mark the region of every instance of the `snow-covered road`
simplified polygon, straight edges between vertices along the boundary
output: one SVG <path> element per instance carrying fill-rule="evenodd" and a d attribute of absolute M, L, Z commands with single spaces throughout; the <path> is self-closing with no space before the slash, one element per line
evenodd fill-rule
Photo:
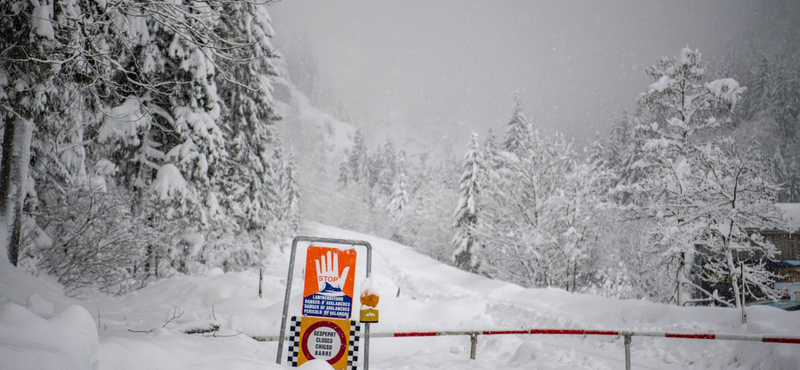
<path fill-rule="evenodd" d="M 64 297 L 51 279 L 35 279 L 18 270 L 0 268 L 0 337 L 0 355 L 7 360 L 2 369 L 29 369 L 33 357 L 45 368 L 142 369 L 254 369 L 275 368 L 276 342 L 257 342 L 251 337 L 274 336 L 279 330 L 289 249 L 272 254 L 264 279 L 264 299 L 257 298 L 258 271 L 223 274 L 215 270 L 204 276 L 179 276 L 161 280 L 118 298 L 94 294 L 84 301 Z M 405 246 L 379 238 L 312 223 L 304 231 L 306 235 L 367 240 L 374 247 L 373 270 L 374 281 L 381 294 L 381 323 L 372 325 L 372 332 L 554 328 L 661 330 L 677 332 L 758 333 L 793 335 L 800 331 L 800 313 L 765 307 L 749 308 L 749 325 L 739 325 L 739 311 L 722 308 L 683 308 L 633 300 L 628 301 L 568 293 L 559 289 L 528 289 L 464 272 L 422 255 Z M 371 369 L 623 369 L 624 350 L 621 337 L 504 335 L 478 337 L 477 360 L 469 360 L 470 342 L 468 336 L 401 338 L 375 338 L 371 340 Z M 800 369 L 800 345 L 708 341 L 634 337 L 632 347 L 633 369 Z M 300 313 L 303 252 L 298 255 L 290 313 Z M 216 336 L 182 333 L 211 325 L 220 326 Z M 356 292 L 365 274 L 364 253 L 360 253 L 356 273 Z M 45 303 L 29 299 L 30 294 L 38 294 Z M 86 309 L 65 309 L 74 304 Z"/>

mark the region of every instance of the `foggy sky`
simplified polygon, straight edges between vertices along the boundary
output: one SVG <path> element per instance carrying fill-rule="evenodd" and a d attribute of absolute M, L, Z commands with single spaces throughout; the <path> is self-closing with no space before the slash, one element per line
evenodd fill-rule
<path fill-rule="evenodd" d="M 452 1 L 379 1 L 283 0 L 268 7 L 277 36 L 274 44 L 291 59 L 293 45 L 282 43 L 292 35 L 306 34 L 320 68 L 320 74 L 353 118 L 354 123 L 376 141 L 390 134 L 407 147 L 438 147 L 447 154 L 461 155 L 471 131 L 476 130 L 483 138 L 490 127 L 500 139 L 510 114 L 513 94 L 518 90 L 527 114 L 538 128 L 557 129 L 585 143 L 608 130 L 613 119 L 626 108 L 634 109 L 637 95 L 651 83 L 644 70 L 663 56 L 676 55 L 683 46 L 699 49 L 705 61 L 718 58 L 749 39 L 766 35 L 780 9 L 759 1 Z"/>

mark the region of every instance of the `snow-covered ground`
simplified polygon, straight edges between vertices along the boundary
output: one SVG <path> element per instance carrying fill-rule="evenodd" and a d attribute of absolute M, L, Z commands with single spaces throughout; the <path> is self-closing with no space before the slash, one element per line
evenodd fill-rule
<path fill-rule="evenodd" d="M 258 342 L 251 337 L 275 336 L 279 329 L 289 250 L 288 242 L 284 252 L 275 254 L 265 272 L 263 299 L 257 298 L 258 272 L 213 273 L 200 277 L 179 276 L 154 282 L 145 288 L 116 298 L 93 293 L 85 302 L 63 296 L 58 284 L 46 277 L 36 278 L 4 264 L 0 269 L 0 362 L 2 369 L 275 369 L 276 342 Z M 749 323 L 742 327 L 738 310 L 722 308 L 683 308 L 633 300 L 617 300 L 588 295 L 571 294 L 559 289 L 528 289 L 460 271 L 419 254 L 405 246 L 374 237 L 312 223 L 304 230 L 307 235 L 368 240 L 374 247 L 373 282 L 381 294 L 381 323 L 372 326 L 373 332 L 431 330 L 542 328 L 573 328 L 796 335 L 800 332 L 800 312 L 788 312 L 769 307 L 748 308 Z M 469 337 L 372 338 L 370 356 L 372 369 L 622 369 L 624 351 L 621 337 L 531 336 L 480 336 L 476 361 L 469 360 Z M 800 345 L 633 337 L 632 349 L 633 369 L 800 369 Z M 290 313 L 299 314 L 303 255 L 298 256 Z M 213 325 L 221 328 L 214 334 L 183 334 L 189 330 L 207 328 Z M 357 283 L 364 279 L 364 254 L 360 252 L 356 278 Z M 305 367 L 326 368 L 318 364 L 311 363 Z"/>

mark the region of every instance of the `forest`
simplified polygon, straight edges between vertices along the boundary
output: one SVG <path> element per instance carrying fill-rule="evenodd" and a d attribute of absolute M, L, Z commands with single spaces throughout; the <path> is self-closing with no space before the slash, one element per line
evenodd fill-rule
<path fill-rule="evenodd" d="M 611 129 L 586 146 L 527 117 L 521 101 L 516 98 L 503 132 L 473 133 L 462 158 L 411 156 L 390 138 L 371 140 L 356 130 L 323 186 L 335 195 L 307 205 L 300 193 L 318 190 L 301 187 L 293 146 L 284 144 L 275 127 L 295 124 L 282 119 L 272 92 L 276 78 L 296 78 L 299 87 L 308 89 L 313 79 L 291 64 L 282 72 L 267 7 L 251 2 L 95 1 L 11 0 L 0 3 L 0 121 L 3 147 L 0 174 L 2 257 L 32 273 L 53 275 L 75 297 L 88 288 L 118 295 L 175 274 L 199 274 L 214 268 L 235 272 L 260 266 L 300 231 L 307 219 L 393 239 L 462 269 L 529 287 L 551 287 L 618 298 L 643 298 L 658 302 L 739 306 L 746 300 L 777 298 L 767 264 L 777 258 L 774 246 L 752 231 L 787 227 L 775 203 L 800 202 L 800 50 L 787 41 L 782 49 L 755 44 L 740 47 L 724 59 L 706 62 L 697 49 L 665 50 L 666 56 L 642 72 L 651 77 L 630 111 L 620 112 Z M 708 289 L 726 281 L 743 281 L 731 293 Z M 349 217 L 323 218 L 313 209 L 336 209 Z"/>
<path fill-rule="evenodd" d="M 725 64 L 703 62 L 700 51 L 684 48 L 677 55 L 659 60 L 645 71 L 653 80 L 638 97 L 634 112 L 622 111 L 609 132 L 582 148 L 560 133 L 543 130 L 527 118 L 517 97 L 504 133 L 499 138 L 489 130 L 482 139 L 474 131 L 462 160 L 430 164 L 423 159 L 411 167 L 389 138 L 369 152 L 359 131 L 348 156 L 339 169 L 339 191 L 348 196 L 337 201 L 336 207 L 351 207 L 353 216 L 339 226 L 390 237 L 467 270 L 530 287 L 554 287 L 618 298 L 643 298 L 664 303 L 736 306 L 748 301 L 779 298 L 780 294 L 772 288 L 776 276 L 766 267 L 779 258 L 775 246 L 753 231 L 789 228 L 776 204 L 800 202 L 800 146 L 798 140 L 800 85 L 798 50 L 772 52 L 755 49 L 730 56 Z M 720 291 L 713 288 L 742 279 Z"/>

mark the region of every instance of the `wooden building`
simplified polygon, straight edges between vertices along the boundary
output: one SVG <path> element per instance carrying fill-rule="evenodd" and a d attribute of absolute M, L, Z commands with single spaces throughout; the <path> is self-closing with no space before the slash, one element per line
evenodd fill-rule
<path fill-rule="evenodd" d="M 774 265 L 774 272 L 781 276 L 776 280 L 775 287 L 786 291 L 786 298 L 794 300 L 800 301 L 800 203 L 783 203 L 778 205 L 784 212 L 785 216 L 789 222 L 789 230 L 763 230 L 759 233 L 773 243 L 780 253 L 777 257 L 778 263 Z"/>

